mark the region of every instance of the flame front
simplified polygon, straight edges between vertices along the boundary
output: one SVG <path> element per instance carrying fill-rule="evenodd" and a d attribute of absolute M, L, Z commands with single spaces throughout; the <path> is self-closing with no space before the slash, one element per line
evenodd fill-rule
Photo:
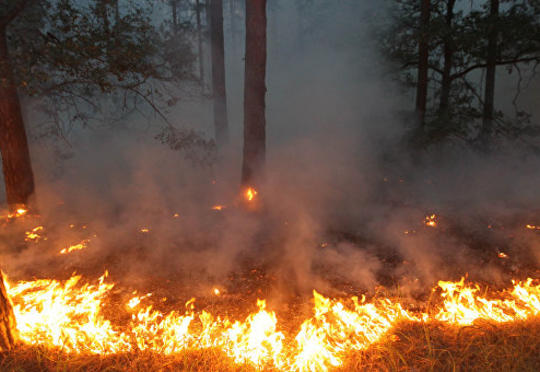
<path fill-rule="evenodd" d="M 106 283 L 106 274 L 94 284 L 81 284 L 81 276 L 75 275 L 66 281 L 50 280 L 21 281 L 7 288 L 13 304 L 21 341 L 28 344 L 62 348 L 66 352 L 101 354 L 101 355 L 142 350 L 168 355 L 191 349 L 218 348 L 236 363 L 280 370 L 318 371 L 340 366 L 351 351 L 364 350 L 390 332 L 398 321 L 429 322 L 436 321 L 458 326 L 469 325 L 479 320 L 499 323 L 525 319 L 540 315 L 540 284 L 531 279 L 523 282 L 515 282 L 511 290 L 499 292 L 484 291 L 480 295 L 480 286 L 466 284 L 464 279 L 457 282 L 440 282 L 435 292 L 440 293 L 440 305 L 428 313 L 408 311 L 399 303 L 386 298 L 338 300 L 327 298 L 317 292 L 313 294 L 313 315 L 305 319 L 297 332 L 291 334 L 281 330 L 275 313 L 268 310 L 264 300 L 257 301 L 258 310 L 241 321 L 235 321 L 208 313 L 194 311 L 194 299 L 187 302 L 185 311 L 164 313 L 144 304 L 152 295 L 131 296 L 122 308 L 125 313 L 124 322 L 113 322 L 105 318 L 104 310 L 114 285 Z"/>

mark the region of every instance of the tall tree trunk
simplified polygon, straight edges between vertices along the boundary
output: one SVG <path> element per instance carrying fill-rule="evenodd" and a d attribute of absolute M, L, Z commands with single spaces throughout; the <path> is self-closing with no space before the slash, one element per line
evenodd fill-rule
<path fill-rule="evenodd" d="M 215 136 L 218 146 L 222 146 L 227 143 L 228 137 L 227 102 L 226 95 L 225 66 L 224 45 L 223 22 L 223 5 L 222 0 L 211 0 L 211 47 L 212 69 L 213 99 Z"/>
<path fill-rule="evenodd" d="M 103 28 L 104 32 L 108 33 L 110 29 L 110 25 L 109 23 L 107 5 L 108 1 L 106 0 L 98 0 L 97 5 L 96 3 L 97 8 L 97 12 L 100 19 L 101 18 Z"/>
<path fill-rule="evenodd" d="M 7 200 L 9 207 L 13 210 L 22 205 L 28 206 L 30 197 L 34 192 L 34 180 L 26 134 L 18 94 L 12 78 L 12 71 L 9 60 L 6 30 L 5 26 L 0 29 L 0 148 Z"/>
<path fill-rule="evenodd" d="M 246 0 L 246 40 L 245 63 L 244 102 L 244 142 L 242 176 L 242 184 L 247 187 L 258 183 L 262 175 L 265 163 L 266 143 L 265 97 L 266 91 L 265 79 L 266 75 L 266 62 L 267 50 L 266 29 L 267 25 L 266 16 L 266 0 Z"/>
<path fill-rule="evenodd" d="M 2 272 L 0 272 L 0 352 L 6 351 L 11 349 L 14 345 L 17 336 L 15 316 L 14 315 L 12 306 L 7 294 L 6 288 L 4 282 L 4 277 Z"/>
<path fill-rule="evenodd" d="M 446 21 L 446 32 L 444 38 L 444 63 L 442 80 L 441 95 L 440 99 L 439 112 L 441 116 L 446 116 L 448 112 L 452 80 L 451 77 L 451 73 L 453 65 L 453 59 L 454 49 L 452 31 L 455 4 L 457 0 L 447 0 Z"/>
<path fill-rule="evenodd" d="M 173 29 L 173 33 L 176 34 L 178 30 L 178 26 L 177 7 L 177 2 L 176 0 L 172 0 L 170 1 L 172 13 Z"/>
<path fill-rule="evenodd" d="M 430 21 L 430 0 L 421 0 L 421 14 L 418 52 L 419 56 L 416 101 L 416 110 L 419 122 L 419 131 L 422 132 L 424 128 L 426 108 L 427 104 L 428 84 L 429 42 L 428 28 Z"/>
<path fill-rule="evenodd" d="M 198 51 L 199 73 L 199 78 L 201 87 L 204 87 L 204 69 L 203 50 L 202 45 L 203 41 L 202 38 L 201 15 L 201 11 L 200 0 L 196 0 L 196 19 L 197 33 Z"/>
<path fill-rule="evenodd" d="M 229 0 L 230 10 L 231 33 L 232 54 L 235 60 L 238 53 L 236 52 L 238 51 L 237 44 L 237 11 L 236 0 Z"/>
<path fill-rule="evenodd" d="M 497 58 L 497 54 L 498 44 L 497 40 L 498 36 L 497 24 L 497 20 L 499 13 L 499 0 L 490 0 L 490 9 L 488 43 L 488 47 L 486 61 L 486 78 L 484 100 L 483 123 L 481 131 L 481 137 L 485 140 L 493 134 L 494 105 L 495 91 L 495 81 Z"/>
<path fill-rule="evenodd" d="M 114 0 L 114 5 L 115 19 L 115 23 L 117 26 L 120 22 L 120 17 L 119 4 L 119 0 Z"/>

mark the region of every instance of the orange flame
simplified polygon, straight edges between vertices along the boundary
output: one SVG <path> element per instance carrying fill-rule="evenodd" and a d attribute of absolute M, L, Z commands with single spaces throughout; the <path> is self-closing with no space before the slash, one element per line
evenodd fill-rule
<path fill-rule="evenodd" d="M 425 225 L 431 227 L 437 227 L 437 220 L 436 222 L 437 217 L 436 214 L 432 214 L 432 215 L 426 217 L 424 221 Z"/>
<path fill-rule="evenodd" d="M 37 242 L 42 239 L 42 235 L 41 235 L 44 230 L 44 226 L 38 226 L 29 231 L 25 232 L 25 241 L 32 242 Z"/>
<path fill-rule="evenodd" d="M 254 200 L 258 193 L 254 188 L 250 187 L 248 187 L 245 192 L 245 198 L 250 202 Z"/>
<path fill-rule="evenodd" d="M 71 252 L 85 249 L 90 241 L 89 239 L 86 239 L 77 244 L 75 244 L 63 249 L 58 253 L 62 254 L 66 254 L 71 253 Z"/>
<path fill-rule="evenodd" d="M 479 320 L 495 322 L 510 322 L 540 315 L 540 285 L 531 279 L 521 282 L 515 282 L 512 289 L 500 292 L 480 291 L 478 284 L 466 284 L 464 278 L 457 282 L 439 282 L 437 292 L 441 298 L 441 303 L 428 313 L 407 310 L 399 303 L 383 298 L 366 301 L 365 297 L 348 300 L 329 299 L 314 291 L 313 315 L 305 319 L 296 333 L 287 333 L 280 329 L 275 313 L 266 309 L 266 301 L 257 301 L 258 310 L 242 320 L 233 321 L 205 312 L 195 312 L 194 299 L 187 302 L 185 312 L 163 313 L 144 303 L 152 294 L 137 296 L 135 291 L 122 309 L 132 316 L 128 324 L 117 325 L 106 319 L 103 309 L 114 286 L 105 282 L 106 273 L 94 284 L 81 284 L 81 276 L 74 276 L 64 282 L 48 279 L 19 282 L 7 288 L 14 305 L 14 311 L 21 340 L 28 344 L 62 348 L 68 352 L 98 354 L 106 354 L 144 350 L 169 356 L 187 349 L 218 348 L 240 365 L 248 364 L 257 368 L 265 368 L 277 370 L 322 371 L 341 366 L 348 353 L 355 350 L 364 350 L 392 330 L 398 321 L 421 322 L 437 321 L 457 326 L 467 326 Z"/>

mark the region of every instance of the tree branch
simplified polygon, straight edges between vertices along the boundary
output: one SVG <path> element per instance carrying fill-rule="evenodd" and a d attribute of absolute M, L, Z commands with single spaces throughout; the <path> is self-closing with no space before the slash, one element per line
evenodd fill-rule
<path fill-rule="evenodd" d="M 519 63 L 531 62 L 536 61 L 540 61 L 540 56 L 531 56 L 533 57 L 518 58 L 510 60 L 501 61 L 497 61 L 497 66 L 511 65 Z M 473 65 L 460 72 L 453 74 L 450 79 L 454 80 L 463 77 L 469 73 L 477 69 L 481 68 L 485 68 L 488 66 L 484 63 L 480 64 Z"/>
<path fill-rule="evenodd" d="M 0 19 L 0 28 L 4 28 L 5 27 L 10 23 L 28 6 L 33 3 L 35 3 L 39 0 L 19 0 L 10 12 L 9 10 L 6 15 L 1 18 Z"/>

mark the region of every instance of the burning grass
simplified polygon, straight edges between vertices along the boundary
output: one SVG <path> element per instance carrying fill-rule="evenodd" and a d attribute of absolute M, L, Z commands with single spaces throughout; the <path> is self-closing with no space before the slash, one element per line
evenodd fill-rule
<path fill-rule="evenodd" d="M 204 371 L 268 370 L 280 371 L 369 370 L 540 370 L 540 281 L 534 279 L 507 281 L 507 289 L 495 288 L 468 280 L 440 281 L 431 293 L 428 288 L 420 298 L 400 297 L 399 290 L 381 288 L 367 298 L 359 290 L 344 291 L 334 299 L 314 291 L 310 298 L 281 299 L 278 303 L 265 301 L 273 284 L 263 269 L 248 269 L 255 282 L 231 285 L 236 279 L 207 288 L 203 298 L 191 299 L 190 288 L 168 288 L 181 280 L 156 280 L 160 285 L 154 290 L 145 287 L 135 291 L 117 278 L 90 274 L 65 276 L 63 280 L 46 278 L 9 282 L 8 292 L 14 306 L 20 342 L 15 349 L 1 356 L 0 370 L 135 371 L 199 370 Z M 86 256 L 93 252 L 94 238 L 83 225 L 80 232 L 83 236 L 69 236 L 77 243 L 61 250 L 52 246 L 55 261 Z M 25 244 L 33 247 L 53 241 L 54 230 L 39 228 L 39 241 L 25 240 Z M 439 220 L 435 214 L 426 219 L 426 230 L 431 234 L 438 232 Z M 152 237 L 154 227 L 134 230 L 135 234 Z M 102 257 L 114 273 L 120 267 L 112 265 L 108 256 Z"/>
<path fill-rule="evenodd" d="M 540 285 L 531 279 L 515 283 L 512 289 L 501 291 L 492 291 L 464 281 L 439 283 L 433 302 L 413 305 L 381 295 L 371 298 L 330 299 L 314 291 L 311 314 L 283 314 L 279 317 L 261 300 L 257 301 L 257 310 L 239 320 L 206 311 L 195 310 L 195 299 L 189 300 L 182 311 L 163 312 L 154 308 L 151 295 L 132 294 L 120 301 L 110 301 L 114 284 L 106 283 L 106 274 L 95 283 L 82 283 L 79 275 L 65 281 L 43 280 L 19 282 L 9 286 L 8 292 L 13 301 L 21 342 L 26 345 L 4 356 L 3 365 L 9 371 L 30 364 L 32 370 L 78 369 L 147 370 L 233 370 L 240 368 L 293 371 L 380 369 L 384 370 L 473 368 L 496 369 L 500 365 L 514 365 L 508 355 L 494 355 L 493 347 L 512 343 L 512 350 L 521 353 L 519 362 L 527 369 L 538 363 L 539 344 Z"/>
<path fill-rule="evenodd" d="M 344 365 L 336 370 L 341 371 L 460 371 L 537 371 L 540 364 L 540 319 L 531 319 L 526 321 L 503 324 L 482 323 L 474 326 L 464 327 L 449 326 L 442 323 L 418 324 L 403 323 L 399 325 L 389 334 L 366 350 L 352 353 L 345 359 Z M 4 371 L 132 371 L 136 372 L 157 371 L 256 371 L 254 367 L 247 364 L 241 365 L 235 364 L 224 353 L 217 349 L 187 350 L 171 356 L 150 352 L 133 352 L 106 356 L 68 353 L 41 346 L 21 345 L 11 352 L 1 356 L 0 369 Z"/>

